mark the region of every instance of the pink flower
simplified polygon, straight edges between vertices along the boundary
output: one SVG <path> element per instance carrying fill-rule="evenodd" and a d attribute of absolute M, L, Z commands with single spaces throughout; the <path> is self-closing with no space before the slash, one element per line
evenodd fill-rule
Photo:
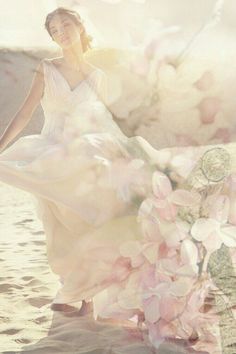
<path fill-rule="evenodd" d="M 154 196 L 153 203 L 157 211 L 158 216 L 163 219 L 169 221 L 174 221 L 176 217 L 177 213 L 177 206 L 192 206 L 198 204 L 200 200 L 200 195 L 196 192 L 190 192 L 183 189 L 178 189 L 173 191 L 171 183 L 168 177 L 163 173 L 156 171 L 153 175 L 152 183 Z"/>
<path fill-rule="evenodd" d="M 229 129 L 225 128 L 218 128 L 216 132 L 213 137 L 213 139 L 219 139 L 220 142 L 226 143 L 230 142 L 231 138 L 231 135 Z"/>
<path fill-rule="evenodd" d="M 215 80 L 214 79 L 213 73 L 211 71 L 208 71 L 204 72 L 200 79 L 195 83 L 195 85 L 198 89 L 202 91 L 206 91 L 210 89 L 213 85 Z"/>
<path fill-rule="evenodd" d="M 221 104 L 219 98 L 215 97 L 206 97 L 208 98 L 204 98 L 198 106 L 201 114 L 201 120 L 203 124 L 211 124 L 214 122 L 216 114 L 219 112 Z"/>
<path fill-rule="evenodd" d="M 220 195 L 216 200 L 211 209 L 209 218 L 200 218 L 196 220 L 192 227 L 191 232 L 192 237 L 196 240 L 202 243 L 206 249 L 209 253 L 213 252 L 221 247 L 222 243 L 229 247 L 236 247 L 236 227 L 228 223 L 228 219 L 230 207 L 230 202 L 228 197 L 224 195 Z"/>

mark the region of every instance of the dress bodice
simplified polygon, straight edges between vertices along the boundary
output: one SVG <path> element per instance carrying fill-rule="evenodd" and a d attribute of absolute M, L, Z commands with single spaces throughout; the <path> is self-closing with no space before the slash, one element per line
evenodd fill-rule
<path fill-rule="evenodd" d="M 73 130 L 78 135 L 88 133 L 109 132 L 124 137 L 124 135 L 113 119 L 112 115 L 102 101 L 99 94 L 100 86 L 105 75 L 101 69 L 97 68 L 92 72 L 72 90 L 69 84 L 50 59 L 43 59 L 44 77 L 44 93 L 41 101 L 41 105 L 43 109 L 45 119 L 41 134 L 60 139 L 66 130 Z"/>

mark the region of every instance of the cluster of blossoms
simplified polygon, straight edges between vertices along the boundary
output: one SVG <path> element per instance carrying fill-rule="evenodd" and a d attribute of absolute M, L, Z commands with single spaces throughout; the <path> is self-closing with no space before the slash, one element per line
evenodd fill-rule
<path fill-rule="evenodd" d="M 220 188 L 217 182 L 207 193 L 194 188 L 190 189 L 182 184 L 186 172 L 174 170 L 171 164 L 174 160 L 169 159 L 168 163 L 174 173 L 166 173 L 167 162 L 165 150 L 162 155 L 163 168 L 155 171 L 152 177 L 152 192 L 140 205 L 138 216 L 138 222 L 142 231 L 142 238 L 124 243 L 120 246 L 120 257 L 114 269 L 114 277 L 118 280 L 116 285 L 111 287 L 107 306 L 104 312 L 108 317 L 112 314 L 122 318 L 130 318 L 136 315 L 142 315 L 149 334 L 149 339 L 156 348 L 166 338 L 174 340 L 179 339 L 184 340 L 199 339 L 193 343 L 195 349 L 211 352 L 217 345 L 219 318 L 211 300 L 214 296 L 214 292 L 218 290 L 210 276 L 208 269 L 209 260 L 212 253 L 221 248 L 222 244 L 232 248 L 236 248 L 236 222 L 234 214 L 235 206 L 235 177 L 232 173 L 224 179 Z M 175 161 L 178 156 L 175 152 Z"/>

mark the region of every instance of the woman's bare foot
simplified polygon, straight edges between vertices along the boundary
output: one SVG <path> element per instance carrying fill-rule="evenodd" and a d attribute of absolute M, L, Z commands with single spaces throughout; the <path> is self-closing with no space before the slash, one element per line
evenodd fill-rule
<path fill-rule="evenodd" d="M 78 308 L 74 307 L 70 305 L 66 304 L 53 303 L 50 308 L 54 311 L 68 312 L 77 311 L 78 311 Z"/>
<path fill-rule="evenodd" d="M 82 305 L 79 311 L 78 315 L 81 316 L 85 316 L 91 313 L 93 313 L 93 303 L 92 301 L 86 302 L 84 299 L 82 302 Z"/>
<path fill-rule="evenodd" d="M 78 312 L 77 315 L 80 316 L 85 316 L 93 312 L 93 305 L 92 301 L 88 302 L 87 302 L 83 300 L 82 303 L 82 305 L 80 309 L 76 307 L 66 304 L 53 303 L 50 308 L 54 311 L 68 312 L 72 312 L 76 311 Z"/>

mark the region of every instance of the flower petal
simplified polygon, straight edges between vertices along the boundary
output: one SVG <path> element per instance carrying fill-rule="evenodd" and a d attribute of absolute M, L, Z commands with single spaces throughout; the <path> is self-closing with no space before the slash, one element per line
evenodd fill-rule
<path fill-rule="evenodd" d="M 181 279 L 173 282 L 170 287 L 169 292 L 175 296 L 182 297 L 182 296 L 186 296 L 191 291 L 193 284 L 195 280 L 190 278 L 188 279 L 184 278 L 183 280 Z"/>
<path fill-rule="evenodd" d="M 143 301 L 145 302 L 144 303 L 143 307 L 144 307 L 145 318 L 148 322 L 153 323 L 157 322 L 160 318 L 159 299 L 157 296 L 152 296 L 148 299 Z"/>
<path fill-rule="evenodd" d="M 213 219 L 200 218 L 196 220 L 191 229 L 191 234 L 194 239 L 198 241 L 202 241 L 206 239 L 213 231 L 217 230 L 219 223 Z"/>
<path fill-rule="evenodd" d="M 199 193 L 195 192 L 190 192 L 186 190 L 183 190 L 179 189 L 173 192 L 172 192 L 168 199 L 170 201 L 175 204 L 183 206 L 192 206 L 198 204 L 199 204 L 201 197 Z"/>
<path fill-rule="evenodd" d="M 166 175 L 158 171 L 157 171 L 153 173 L 152 179 L 152 183 L 153 191 L 156 197 L 160 199 L 165 199 L 172 191 L 172 187 L 170 181 Z"/>
<path fill-rule="evenodd" d="M 190 240 L 187 239 L 183 241 L 181 245 L 181 257 L 182 261 L 186 264 L 196 264 L 198 260 L 198 250 L 195 244 Z"/>
<path fill-rule="evenodd" d="M 160 303 L 160 310 L 161 318 L 169 322 L 170 321 L 174 320 L 177 316 L 181 314 L 186 304 L 184 300 L 185 299 L 179 299 L 169 296 L 165 296 L 167 297 L 162 297 Z"/>
<path fill-rule="evenodd" d="M 210 217 L 222 223 L 226 223 L 228 220 L 229 213 L 230 207 L 230 201 L 228 196 L 224 195 L 220 195 L 215 201 L 212 205 L 210 215 Z"/>
<path fill-rule="evenodd" d="M 226 226 L 221 227 L 220 231 L 221 237 L 222 240 L 227 247 L 236 247 L 236 227 L 234 226 L 228 225 L 224 225 Z"/>
<path fill-rule="evenodd" d="M 152 244 L 149 244 L 144 248 L 142 252 L 143 254 L 151 264 L 155 264 L 157 260 L 158 256 L 158 249 L 155 244 L 151 243 Z"/>
<path fill-rule="evenodd" d="M 142 248 L 141 244 L 137 241 L 128 241 L 130 242 L 126 242 L 120 245 L 120 252 L 123 257 L 136 257 L 141 253 L 142 249 Z"/>
<path fill-rule="evenodd" d="M 138 221 L 141 221 L 141 219 L 147 217 L 151 214 L 153 206 L 153 200 L 150 198 L 148 198 L 144 200 L 141 204 L 138 211 Z"/>
<path fill-rule="evenodd" d="M 137 293 L 134 288 L 127 288 L 119 293 L 118 298 L 118 304 L 123 308 L 128 309 L 141 308 L 141 302 L 139 297 Z"/>

